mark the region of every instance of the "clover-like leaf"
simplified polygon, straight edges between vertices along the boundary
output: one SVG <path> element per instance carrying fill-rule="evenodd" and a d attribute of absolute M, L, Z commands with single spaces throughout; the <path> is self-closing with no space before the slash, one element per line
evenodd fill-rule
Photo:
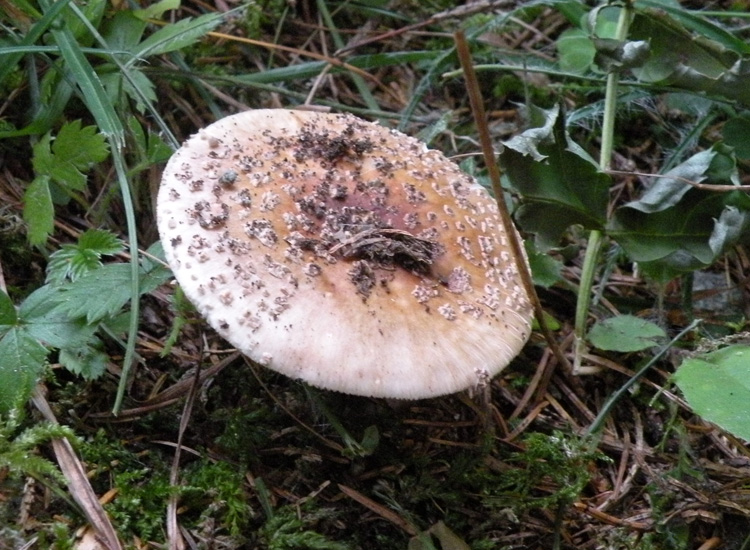
<path fill-rule="evenodd" d="M 630 315 L 622 315 L 598 322 L 592 326 L 587 336 L 592 345 L 602 350 L 622 352 L 631 352 L 640 351 L 657 345 L 661 339 L 666 337 L 665 331 L 653 322 Z"/>
<path fill-rule="evenodd" d="M 750 440 L 750 348 L 746 345 L 735 345 L 684 361 L 672 377 L 695 412 L 707 420 L 743 439 Z"/>

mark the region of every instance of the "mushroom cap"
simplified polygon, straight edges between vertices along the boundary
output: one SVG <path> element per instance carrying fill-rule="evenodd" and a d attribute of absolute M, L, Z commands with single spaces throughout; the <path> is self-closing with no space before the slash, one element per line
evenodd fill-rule
<path fill-rule="evenodd" d="M 496 204 L 484 188 L 438 152 L 401 133 L 349 115 L 285 110 L 252 110 L 223 118 L 192 136 L 169 160 L 158 195 L 157 219 L 166 257 L 187 297 L 220 335 L 256 362 L 319 387 L 358 395 L 414 399 L 453 393 L 485 383 L 515 358 L 529 336 L 533 308 L 524 290 Z"/>

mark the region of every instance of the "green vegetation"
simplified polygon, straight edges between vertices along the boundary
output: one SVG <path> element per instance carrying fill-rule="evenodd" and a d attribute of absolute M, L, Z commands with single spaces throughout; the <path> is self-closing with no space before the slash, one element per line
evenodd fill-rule
<path fill-rule="evenodd" d="M 0 543 L 70 549 L 90 510 L 79 500 L 82 483 L 56 467 L 52 439 L 72 441 L 96 496 L 109 496 L 104 506 L 124 549 L 162 546 L 181 536 L 197 548 L 337 549 L 594 548 L 694 548 L 716 536 L 730 548 L 747 547 L 750 505 L 745 492 L 748 454 L 740 438 L 750 438 L 746 312 L 730 299 L 707 305 L 731 286 L 747 302 L 750 134 L 750 44 L 745 1 L 704 3 L 672 0 L 519 2 L 494 12 L 451 2 L 253 2 L 217 3 L 0 0 L 0 504 Z M 451 33 L 458 25 L 469 40 L 504 178 L 508 201 L 524 238 L 548 320 L 576 369 L 595 376 L 577 376 L 554 363 L 536 336 L 512 367 L 492 383 L 484 400 L 458 396 L 395 406 L 380 401 L 316 392 L 226 354 L 226 344 L 205 326 L 171 284 L 154 226 L 153 199 L 163 164 L 180 141 L 204 124 L 238 109 L 311 105 L 358 114 L 417 136 L 453 156 L 484 185 L 488 182 Z M 47 389 L 51 412 L 29 401 L 38 384 Z M 699 278 L 722 274 L 721 285 L 699 286 Z M 213 374 L 193 388 L 195 372 Z M 179 461 L 172 465 L 177 440 L 183 445 Z"/>

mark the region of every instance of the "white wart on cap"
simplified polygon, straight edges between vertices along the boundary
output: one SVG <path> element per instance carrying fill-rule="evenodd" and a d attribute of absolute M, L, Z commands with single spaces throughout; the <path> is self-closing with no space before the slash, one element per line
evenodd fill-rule
<path fill-rule="evenodd" d="M 522 286 L 495 203 L 485 190 L 439 152 L 427 150 L 420 141 L 353 116 L 300 111 L 254 110 L 223 118 L 190 138 L 169 160 L 158 196 L 158 227 L 168 260 L 183 291 L 215 330 L 250 358 L 277 371 L 319 387 L 360 395 L 399 398 L 424 398 L 456 392 L 486 382 L 508 364 L 529 338 L 532 307 Z"/>

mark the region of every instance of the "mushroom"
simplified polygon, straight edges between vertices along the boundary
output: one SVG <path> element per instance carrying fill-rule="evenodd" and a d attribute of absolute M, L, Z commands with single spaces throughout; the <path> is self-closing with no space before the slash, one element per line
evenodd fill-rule
<path fill-rule="evenodd" d="M 158 195 L 158 228 L 170 266 L 187 297 L 220 335 L 256 362 L 311 385 L 357 395 L 412 399 L 445 395 L 484 384 L 515 358 L 529 336 L 532 312 L 495 203 L 486 190 L 438 152 L 401 133 L 350 115 L 286 110 L 253 110 L 226 117 L 193 135 L 169 160 Z"/>

